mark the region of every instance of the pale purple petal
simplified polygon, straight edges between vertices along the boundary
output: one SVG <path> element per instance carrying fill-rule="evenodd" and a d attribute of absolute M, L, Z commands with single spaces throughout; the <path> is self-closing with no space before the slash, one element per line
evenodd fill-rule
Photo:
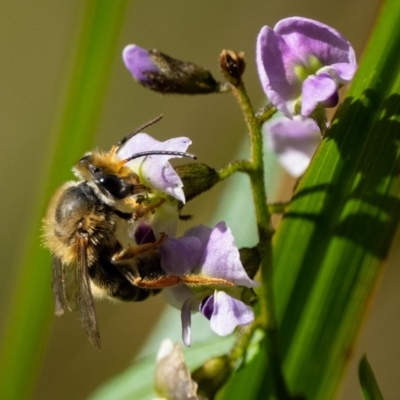
<path fill-rule="evenodd" d="M 192 311 L 198 311 L 198 305 L 202 301 L 202 297 L 198 297 L 193 293 L 192 289 L 187 286 L 182 284 L 175 285 L 177 286 L 170 287 L 163 289 L 163 295 L 165 299 L 169 304 L 175 308 L 180 310 L 185 302 L 189 299 L 191 299 L 192 305 Z"/>
<path fill-rule="evenodd" d="M 123 51 L 123 60 L 126 67 L 131 73 L 134 79 L 145 85 L 149 83 L 147 73 L 152 72 L 154 73 L 159 72 L 159 68 L 155 64 L 150 56 L 149 51 L 136 45 L 127 45 Z"/>
<path fill-rule="evenodd" d="M 180 178 L 168 161 L 171 158 L 181 158 L 181 156 L 169 155 L 153 155 L 132 160 L 128 164 L 131 169 L 138 174 L 143 184 L 152 188 L 159 190 L 172 196 L 184 203 L 185 199 L 183 189 L 183 184 Z M 185 152 L 191 143 L 190 139 L 183 137 L 176 138 L 161 142 L 144 133 L 139 133 L 131 138 L 118 152 L 118 156 L 124 159 L 143 151 L 172 151 Z"/>
<path fill-rule="evenodd" d="M 293 176 L 297 177 L 302 175 L 308 166 L 313 155 L 321 140 L 321 136 L 320 131 L 316 123 L 311 119 L 303 119 L 297 115 L 294 120 L 290 120 L 284 117 L 278 118 L 264 123 L 263 130 L 267 136 L 267 144 L 270 149 L 276 153 L 282 166 Z"/>
<path fill-rule="evenodd" d="M 223 291 L 216 291 L 214 295 L 214 303 L 213 312 L 210 321 L 210 325 L 213 331 L 221 336 L 225 336 L 231 334 L 237 326 L 247 325 L 254 320 L 254 313 L 251 307 L 246 305 L 240 301 L 231 297 Z"/>
<path fill-rule="evenodd" d="M 309 116 L 315 109 L 318 103 L 322 103 L 331 98 L 335 94 L 337 90 L 337 86 L 334 80 L 327 74 L 325 75 L 317 75 L 319 76 L 312 75 L 307 78 L 303 83 L 302 93 L 301 114 L 304 116 Z"/>
<path fill-rule="evenodd" d="M 182 339 L 184 343 L 187 347 L 190 347 L 191 343 L 191 299 L 188 299 L 182 306 L 181 312 L 182 332 Z"/>
<path fill-rule="evenodd" d="M 322 68 L 318 71 L 318 75 L 322 73 L 328 73 L 338 84 L 343 85 L 349 83 L 353 78 L 357 69 L 357 65 L 353 64 L 343 63 L 338 63 Z"/>
<path fill-rule="evenodd" d="M 301 95 L 301 84 L 295 74 L 291 62 L 287 65 L 291 50 L 287 45 L 283 39 L 267 26 L 264 26 L 261 30 L 257 38 L 256 57 L 258 72 L 265 94 L 271 103 L 280 111 L 290 118 L 293 110 L 289 110 L 287 102 L 295 99 Z"/>
<path fill-rule="evenodd" d="M 203 255 L 201 270 L 203 274 L 207 276 L 225 279 L 239 286 L 252 287 L 257 286 L 257 283 L 249 278 L 240 260 L 240 254 L 234 242 L 234 238 L 230 229 L 226 226 L 225 222 L 220 222 L 213 228 Z"/>
<path fill-rule="evenodd" d="M 349 63 L 354 64 L 356 63 L 354 50 L 350 44 L 338 31 L 327 25 L 311 19 L 300 17 L 291 17 L 279 21 L 274 28 L 275 32 L 280 35 L 296 55 L 296 62 L 302 62 L 303 65 L 307 65 L 310 55 L 312 55 L 320 61 L 322 65 L 331 65 L 337 63 Z"/>
<path fill-rule="evenodd" d="M 202 242 L 196 237 L 184 237 L 178 239 L 166 238 L 159 247 L 161 258 L 161 267 L 167 274 L 174 275 L 186 275 L 191 273 L 198 265 L 200 261 L 202 253 L 201 254 Z"/>

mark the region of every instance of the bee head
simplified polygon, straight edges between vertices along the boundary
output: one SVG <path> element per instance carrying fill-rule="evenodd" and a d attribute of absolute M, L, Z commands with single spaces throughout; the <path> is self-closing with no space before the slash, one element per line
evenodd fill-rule
<path fill-rule="evenodd" d="M 76 176 L 80 179 L 86 181 L 97 189 L 104 196 L 111 200 L 120 200 L 139 193 L 143 191 L 144 187 L 140 184 L 138 175 L 122 164 L 120 160 L 107 153 L 95 152 L 85 154 L 80 160 L 73 170 Z"/>

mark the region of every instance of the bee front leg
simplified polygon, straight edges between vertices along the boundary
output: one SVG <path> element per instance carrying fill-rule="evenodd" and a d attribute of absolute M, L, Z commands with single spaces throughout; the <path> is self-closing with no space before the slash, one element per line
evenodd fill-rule
<path fill-rule="evenodd" d="M 157 203 L 153 205 L 147 206 L 142 206 L 142 207 L 137 209 L 132 215 L 132 219 L 135 221 L 136 221 L 144 216 L 149 213 L 152 212 L 162 205 L 164 202 L 165 204 L 165 199 L 159 199 L 161 200 Z"/>
<path fill-rule="evenodd" d="M 131 259 L 139 255 L 144 254 L 157 249 L 158 246 L 164 241 L 167 236 L 163 231 L 160 236 L 156 242 L 143 244 L 135 246 L 130 247 L 122 250 L 116 254 L 112 258 L 112 260 L 115 264 L 122 261 Z"/>

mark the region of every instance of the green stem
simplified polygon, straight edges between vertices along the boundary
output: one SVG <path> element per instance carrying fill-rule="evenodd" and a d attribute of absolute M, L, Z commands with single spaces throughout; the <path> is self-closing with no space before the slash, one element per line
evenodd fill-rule
<path fill-rule="evenodd" d="M 239 160 L 232 162 L 218 170 L 217 172 L 220 180 L 223 180 L 227 178 L 236 172 L 243 172 L 249 174 L 253 171 L 253 167 L 252 163 L 246 160 Z"/>
<path fill-rule="evenodd" d="M 238 87 L 232 87 L 232 92 L 235 96 L 243 112 L 248 129 L 251 143 L 251 162 L 253 167 L 249 172 L 256 215 L 257 225 L 259 237 L 259 251 L 261 259 L 261 264 L 262 286 L 263 294 L 261 304 L 261 316 L 266 334 L 268 357 L 274 375 L 275 393 L 278 399 L 291 399 L 283 374 L 278 342 L 278 331 L 274 304 L 273 281 L 272 254 L 272 236 L 274 231 L 271 222 L 271 215 L 267 203 L 267 197 L 264 178 L 263 141 L 261 127 L 262 123 L 256 116 L 244 86 L 242 82 Z"/>
<path fill-rule="evenodd" d="M 271 215 L 274 214 L 284 214 L 289 204 L 289 202 L 277 202 L 275 203 L 270 203 L 267 205 L 270 213 Z"/>

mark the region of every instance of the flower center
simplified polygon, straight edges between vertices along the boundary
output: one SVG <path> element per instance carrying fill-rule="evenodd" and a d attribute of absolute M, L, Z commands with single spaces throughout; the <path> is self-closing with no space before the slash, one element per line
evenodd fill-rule
<path fill-rule="evenodd" d="M 304 81 L 308 76 L 316 74 L 316 73 L 319 69 L 323 67 L 322 63 L 318 60 L 318 58 L 312 55 L 308 57 L 308 59 L 306 65 L 300 64 L 295 65 L 294 67 L 294 71 L 296 75 L 300 81 Z"/>

